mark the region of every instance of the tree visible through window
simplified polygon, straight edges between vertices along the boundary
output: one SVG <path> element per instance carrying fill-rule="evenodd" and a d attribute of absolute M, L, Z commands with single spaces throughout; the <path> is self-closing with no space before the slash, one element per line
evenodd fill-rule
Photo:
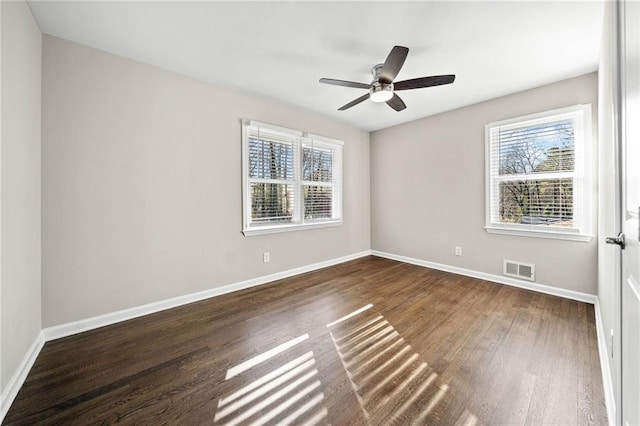
<path fill-rule="evenodd" d="M 553 112 L 487 125 L 488 176 L 487 189 L 488 194 L 487 229 L 493 228 L 582 233 L 585 226 L 585 216 L 589 207 L 586 202 L 589 188 L 585 188 L 585 107 L 579 107 Z"/>
<path fill-rule="evenodd" d="M 341 160 L 342 142 L 311 135 L 307 135 L 297 131 L 253 122 L 243 122 L 243 149 L 246 172 L 244 190 L 245 211 L 244 230 L 245 234 L 251 234 L 251 230 L 276 230 L 280 228 L 312 225 L 322 223 L 339 223 L 341 219 Z"/>
<path fill-rule="evenodd" d="M 302 166 L 303 172 L 304 204 L 304 219 L 332 218 L 333 191 L 331 184 L 333 180 L 333 154 L 332 150 L 311 147 L 313 146 L 303 146 Z"/>
<path fill-rule="evenodd" d="M 575 141 L 573 123 L 569 120 L 550 123 L 502 131 L 499 136 L 499 175 L 505 177 L 522 175 L 531 176 L 560 172 L 573 172 L 575 164 L 574 157 Z M 544 224 L 559 226 L 573 226 L 573 179 L 564 178 L 505 180 L 500 182 L 499 201 L 500 220 L 507 223 Z"/>
<path fill-rule="evenodd" d="M 249 137 L 249 175 L 252 180 L 251 185 L 251 217 L 255 223 L 290 222 L 293 218 L 293 209 L 294 157 L 294 146 L 290 143 L 285 143 L 262 139 L 255 137 Z"/>

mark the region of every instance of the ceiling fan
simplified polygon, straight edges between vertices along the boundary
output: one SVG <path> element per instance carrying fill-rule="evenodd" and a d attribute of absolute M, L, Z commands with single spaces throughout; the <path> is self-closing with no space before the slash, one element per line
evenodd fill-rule
<path fill-rule="evenodd" d="M 369 84 L 335 79 L 321 78 L 319 82 L 327 84 L 364 89 L 370 90 L 368 93 L 342 106 L 338 110 L 343 111 L 352 107 L 362 102 L 368 98 L 374 102 L 385 102 L 392 108 L 397 111 L 405 110 L 406 106 L 402 99 L 394 91 L 414 89 L 450 84 L 454 82 L 455 74 L 423 77 L 400 81 L 394 83 L 393 79 L 397 76 L 405 61 L 409 51 L 408 47 L 398 46 L 394 46 L 383 64 L 375 65 L 372 69 L 373 81 Z"/>

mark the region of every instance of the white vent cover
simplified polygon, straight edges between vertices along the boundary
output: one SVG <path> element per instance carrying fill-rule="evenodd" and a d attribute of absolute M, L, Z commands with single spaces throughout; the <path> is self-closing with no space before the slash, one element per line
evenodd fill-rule
<path fill-rule="evenodd" d="M 505 275 L 528 280 L 535 281 L 535 265 L 533 264 L 524 263 L 505 259 L 504 262 L 503 274 Z"/>

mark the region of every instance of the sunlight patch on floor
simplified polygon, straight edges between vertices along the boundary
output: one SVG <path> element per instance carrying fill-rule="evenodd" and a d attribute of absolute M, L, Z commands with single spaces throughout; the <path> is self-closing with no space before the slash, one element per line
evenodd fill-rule
<path fill-rule="evenodd" d="M 330 335 L 357 397 L 366 419 L 378 423 L 409 424 L 422 424 L 448 391 L 448 386 L 444 384 L 440 385 L 436 383 L 438 376 L 419 356 L 384 316 L 371 309 L 373 305 L 369 304 L 327 325 Z"/>
<path fill-rule="evenodd" d="M 259 379 L 254 381 L 248 385 L 243 387 L 224 398 L 220 399 L 218 407 L 223 406 L 247 393 L 268 383 L 275 380 L 288 371 L 304 363 L 305 364 L 313 359 L 313 352 L 310 351 L 265 375 Z"/>
<path fill-rule="evenodd" d="M 228 380 L 261 363 L 281 353 L 303 341 L 309 338 L 309 334 L 304 334 L 304 335 L 297 337 L 274 348 L 243 362 L 228 370 L 225 379 Z"/>
<path fill-rule="evenodd" d="M 339 319 L 328 324 L 327 323 L 327 328 L 330 328 L 355 316 L 373 307 L 372 303 L 365 306 L 344 316 Z"/>
<path fill-rule="evenodd" d="M 281 344 L 227 370 L 226 380 L 236 388 L 219 399 L 214 419 L 214 424 L 233 426 L 244 424 L 260 425 L 277 423 L 282 425 L 295 424 L 315 425 L 323 421 L 329 415 L 323 403 L 325 398 L 313 351 L 307 351 L 299 355 L 305 348 L 303 342 L 309 339 L 309 335 L 305 334 Z"/>

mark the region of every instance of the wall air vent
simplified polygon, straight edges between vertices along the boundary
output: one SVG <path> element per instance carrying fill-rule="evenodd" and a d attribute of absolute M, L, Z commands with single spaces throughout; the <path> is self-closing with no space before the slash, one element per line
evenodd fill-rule
<path fill-rule="evenodd" d="M 535 281 L 535 265 L 533 264 L 523 263 L 505 259 L 504 262 L 503 274 L 507 276 L 534 281 Z"/>

